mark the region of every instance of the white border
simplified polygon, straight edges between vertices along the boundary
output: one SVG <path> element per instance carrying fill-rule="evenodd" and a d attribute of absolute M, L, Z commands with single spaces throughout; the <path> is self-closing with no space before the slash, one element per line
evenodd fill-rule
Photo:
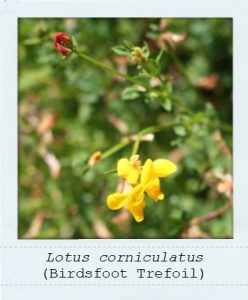
<path fill-rule="evenodd" d="M 209 248 L 219 253 L 216 259 L 216 265 L 222 252 L 224 256 L 230 253 L 237 258 L 236 263 L 242 268 L 244 262 L 240 257 L 247 257 L 248 241 L 248 188 L 247 179 L 248 161 L 247 157 L 248 149 L 248 142 L 246 138 L 248 130 L 247 114 L 248 110 L 248 86 L 247 81 L 248 59 L 248 19 L 247 15 L 248 7 L 248 2 L 244 0 L 235 1 L 213 0 L 204 1 L 190 0 L 176 0 L 172 2 L 155 0 L 151 1 L 105 1 L 95 0 L 93 1 L 61 2 L 57 1 L 49 2 L 2 2 L 1 11 L 1 111 L 1 206 L 2 210 L 1 215 L 2 250 L 6 261 L 11 248 L 18 257 L 23 249 L 40 250 L 49 249 L 96 249 L 100 252 L 104 249 L 155 249 L 164 248 L 169 249 L 200 249 L 208 254 Z M 17 127 L 17 17 L 186 17 L 226 17 L 233 18 L 233 32 L 234 42 L 233 46 L 234 58 L 233 82 L 234 116 L 234 238 L 230 240 L 172 240 L 168 239 L 164 240 L 80 240 L 17 240 Z M 183 299 L 198 299 L 190 289 L 187 293 L 188 297 Z M 143 298 L 137 296 L 141 289 L 137 289 L 136 299 L 150 299 L 143 293 Z M 225 292 L 226 296 L 243 295 L 236 292 Z M 156 293 L 158 299 L 163 299 L 159 288 Z M 171 296 L 175 293 L 175 289 L 169 288 L 167 290 Z M 14 299 L 15 288 L 13 292 L 9 291 L 10 299 Z M 211 294 L 203 294 L 202 299 L 207 299 Z M 97 299 L 97 291 L 94 291 L 92 299 Z M 62 299 L 70 294 L 66 291 Z M 42 288 L 43 296 L 48 295 Z M 216 293 L 212 295 L 224 295 Z M 112 297 L 104 299 L 115 299 Z"/>

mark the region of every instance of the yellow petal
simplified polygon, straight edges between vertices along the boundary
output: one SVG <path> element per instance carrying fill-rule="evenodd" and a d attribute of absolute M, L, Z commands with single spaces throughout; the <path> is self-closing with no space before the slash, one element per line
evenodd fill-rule
<path fill-rule="evenodd" d="M 128 200 L 128 196 L 125 194 L 118 193 L 114 193 L 114 194 L 109 195 L 107 199 L 107 204 L 109 208 L 113 210 L 117 210 L 121 208 L 126 204 Z"/>
<path fill-rule="evenodd" d="M 128 183 L 133 184 L 135 184 L 136 183 L 138 179 L 140 174 L 140 170 L 132 168 L 128 174 L 125 178 L 128 182 Z"/>
<path fill-rule="evenodd" d="M 171 161 L 164 159 L 158 159 L 154 161 L 153 164 L 156 174 L 159 177 L 166 177 L 172 174 L 177 171 L 177 166 Z"/>
<path fill-rule="evenodd" d="M 137 206 L 133 206 L 130 204 L 128 204 L 128 209 L 129 211 L 133 216 L 136 222 L 142 222 L 144 219 L 144 211 L 145 203 L 144 201 L 142 202 Z"/>
<path fill-rule="evenodd" d="M 144 213 L 145 203 L 146 202 L 142 201 L 137 205 L 133 205 L 132 202 L 129 202 L 128 205 L 128 209 L 129 211 L 133 216 L 136 222 L 142 222 L 144 218 Z"/>
<path fill-rule="evenodd" d="M 136 222 L 140 222 L 143 221 L 144 217 L 144 209 L 145 205 L 144 198 L 144 190 L 143 185 L 139 184 L 131 191 L 130 190 L 129 197 L 128 204 L 127 204 L 129 212 L 132 214 Z"/>
<path fill-rule="evenodd" d="M 158 177 L 157 176 L 152 162 L 150 159 L 147 159 L 143 167 L 141 175 L 141 183 L 144 184 L 145 184 L 154 179 Z"/>
<path fill-rule="evenodd" d="M 133 207 L 134 206 L 138 206 L 143 200 L 144 202 L 144 188 L 142 184 L 138 184 L 140 185 L 137 185 L 134 189 L 130 191 L 129 196 L 130 197 L 129 202 L 132 202 Z"/>
<path fill-rule="evenodd" d="M 164 198 L 164 194 L 161 192 L 160 187 L 160 183 L 158 178 L 156 178 L 148 182 L 145 186 L 145 191 L 148 195 L 151 198 L 155 200 L 163 200 Z"/>
<path fill-rule="evenodd" d="M 140 165 L 139 163 L 135 161 L 131 161 L 131 162 L 127 159 L 125 158 L 123 158 L 119 160 L 117 164 L 117 174 L 121 177 L 125 179 L 131 184 L 136 184 L 137 181 L 140 175 L 141 169 Z"/>
<path fill-rule="evenodd" d="M 117 172 L 118 176 L 126 178 L 131 170 L 132 169 L 132 165 L 131 164 L 127 158 L 123 158 L 119 160 L 117 164 Z"/>

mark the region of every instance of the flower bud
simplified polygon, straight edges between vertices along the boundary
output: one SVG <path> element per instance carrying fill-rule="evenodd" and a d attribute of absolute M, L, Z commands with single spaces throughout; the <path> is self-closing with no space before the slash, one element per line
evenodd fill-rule
<path fill-rule="evenodd" d="M 64 32 L 56 32 L 54 36 L 54 45 L 57 50 L 62 54 L 64 58 L 68 57 L 72 52 L 74 47 L 73 48 L 73 43 L 72 38 L 68 33 Z"/>
<path fill-rule="evenodd" d="M 132 50 L 131 55 L 131 59 L 135 62 L 139 64 L 140 63 L 144 60 L 142 49 L 139 47 L 134 47 Z"/>
<path fill-rule="evenodd" d="M 88 162 L 88 166 L 91 167 L 93 167 L 100 159 L 101 161 L 102 156 L 102 152 L 98 151 L 97 151 L 93 153 L 90 158 Z"/>

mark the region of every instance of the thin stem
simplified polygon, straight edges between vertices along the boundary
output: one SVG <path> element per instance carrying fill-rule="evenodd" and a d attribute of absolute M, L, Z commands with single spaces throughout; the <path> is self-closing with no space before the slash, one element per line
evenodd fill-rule
<path fill-rule="evenodd" d="M 150 87 L 145 85 L 141 82 L 126 74 L 118 71 L 116 69 L 112 68 L 101 62 L 91 57 L 84 53 L 74 49 L 74 53 L 78 55 L 80 57 L 100 68 L 115 75 L 117 75 L 122 78 L 133 84 L 135 84 L 141 86 L 147 90 L 150 90 Z M 188 83 L 189 83 L 191 87 L 195 89 L 194 85 L 191 82 L 183 66 L 172 49 L 170 45 L 168 46 L 169 52 L 169 53 L 174 60 L 180 70 Z M 160 81 L 164 84 L 165 83 L 170 79 L 168 78 L 164 79 L 159 75 L 158 77 Z M 174 96 L 170 95 L 171 99 Z M 137 143 L 138 145 L 138 140 Z"/>
<path fill-rule="evenodd" d="M 148 127 L 142 130 L 137 134 L 137 138 L 134 144 L 132 152 L 131 157 L 138 153 L 138 151 L 142 136 L 147 135 L 145 134 L 155 133 L 160 131 L 166 128 L 171 126 L 174 123 L 172 122 L 168 122 L 163 125 L 159 126 L 154 126 Z"/>
<path fill-rule="evenodd" d="M 117 152 L 125 147 L 131 143 L 131 142 L 132 141 L 128 140 L 124 142 L 122 142 L 112 147 L 103 153 L 100 161 L 101 161 L 107 158 L 113 154 Z M 90 167 L 91 166 L 87 165 L 83 168 L 82 173 L 85 173 Z"/>
<path fill-rule="evenodd" d="M 228 201 L 225 205 L 216 210 L 211 212 L 206 215 L 201 216 L 193 218 L 189 223 L 188 226 L 198 225 L 205 222 L 210 221 L 222 215 L 232 207 L 232 202 L 230 201 Z"/>
<path fill-rule="evenodd" d="M 154 133 L 162 130 L 166 128 L 171 126 L 174 123 L 172 122 L 168 122 L 163 125 L 159 126 L 156 126 L 148 127 L 142 130 L 135 135 L 137 135 L 137 139 L 134 145 L 132 155 L 135 155 L 138 151 L 142 136 L 150 133 Z M 99 162 L 107 158 L 113 154 L 117 152 L 125 147 L 131 143 L 131 140 L 127 140 L 125 141 L 120 143 L 112 147 L 103 153 L 100 161 Z M 85 173 L 90 167 L 91 166 L 87 165 L 83 168 L 82 172 Z"/>
<path fill-rule="evenodd" d="M 137 134 L 140 134 L 142 136 L 146 134 L 159 132 L 160 131 L 164 129 L 169 127 L 175 123 L 171 121 L 169 122 L 168 122 L 162 125 L 156 126 L 154 126 L 148 127 L 142 130 Z"/>
<path fill-rule="evenodd" d="M 129 82 L 135 84 L 142 86 L 145 88 L 146 88 L 143 83 L 142 83 L 137 80 L 136 80 L 132 77 L 124 73 L 120 72 L 115 69 L 110 67 L 103 63 L 96 60 L 82 52 L 80 52 L 76 50 L 74 50 L 74 54 L 75 53 L 82 58 L 100 68 L 113 74 L 123 78 Z"/>
<path fill-rule="evenodd" d="M 137 153 L 139 149 L 139 147 L 141 140 L 142 135 L 138 134 L 135 142 L 133 148 L 131 155 L 131 157 L 137 154 Z"/>
<path fill-rule="evenodd" d="M 103 154 L 101 160 L 108 158 L 108 157 L 117 152 L 128 145 L 129 143 L 130 145 L 130 141 L 128 139 L 127 141 L 120 143 L 114 146 L 105 152 Z"/>
<path fill-rule="evenodd" d="M 102 174 L 106 175 L 113 174 L 111 173 L 116 173 L 117 171 L 117 169 L 113 169 L 111 170 L 106 171 Z"/>

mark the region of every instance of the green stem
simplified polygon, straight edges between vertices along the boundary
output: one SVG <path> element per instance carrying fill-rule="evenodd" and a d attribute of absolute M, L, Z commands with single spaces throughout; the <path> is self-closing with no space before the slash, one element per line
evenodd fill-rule
<path fill-rule="evenodd" d="M 108 175 L 114 173 L 118 172 L 117 171 L 117 169 L 111 169 L 113 170 L 109 170 L 103 173 L 104 175 Z"/>
<path fill-rule="evenodd" d="M 142 136 L 146 134 L 159 132 L 160 131 L 164 129 L 169 127 L 175 123 L 171 121 L 169 122 L 168 122 L 162 125 L 156 126 L 154 126 L 148 127 L 142 130 L 137 134 L 140 134 Z"/>
<path fill-rule="evenodd" d="M 133 153 L 131 156 L 135 155 L 138 151 L 142 136 L 146 134 L 153 133 L 160 131 L 173 125 L 173 122 L 168 122 L 163 125 L 159 126 L 154 126 L 148 127 L 144 129 L 137 133 L 137 139 L 135 142 L 132 153 Z M 125 147 L 131 143 L 130 139 L 120 143 L 112 147 L 102 154 L 101 161 L 107 158 L 113 154 L 117 152 Z M 84 173 L 91 167 L 89 166 L 88 165 L 84 167 L 82 171 Z"/>
<path fill-rule="evenodd" d="M 129 143 L 130 145 L 130 140 L 123 142 L 116 145 L 111 148 L 110 149 L 103 153 L 101 160 L 108 158 L 108 157 L 117 152 L 128 145 Z"/>
<path fill-rule="evenodd" d="M 113 154 L 117 152 L 131 143 L 131 142 L 132 141 L 128 140 L 124 142 L 122 142 L 112 147 L 103 153 L 100 161 L 101 161 L 107 158 Z M 87 165 L 83 168 L 82 173 L 85 173 L 90 167 L 91 166 Z"/>
<path fill-rule="evenodd" d="M 141 140 L 142 135 L 138 134 L 135 142 L 133 148 L 131 155 L 131 156 L 130 158 L 135 155 L 136 155 L 139 149 L 139 147 Z"/>
<path fill-rule="evenodd" d="M 141 86 L 147 90 L 150 90 L 150 87 L 128 75 L 118 71 L 116 69 L 112 68 L 101 62 L 91 57 L 84 53 L 77 50 L 74 50 L 75 55 L 76 54 L 90 63 L 106 71 L 123 78 L 124 79 L 133 84 L 135 84 Z M 184 68 L 174 52 L 169 44 L 168 49 L 169 53 L 173 59 L 188 83 L 189 83 L 192 88 L 195 88 L 193 84 L 191 82 Z M 169 78 L 164 79 L 159 75 L 158 77 L 164 85 L 169 79 Z"/>
<path fill-rule="evenodd" d="M 134 144 L 132 152 L 131 157 L 137 154 L 139 149 L 139 144 L 140 146 L 142 136 L 146 135 L 147 134 L 155 133 L 171 126 L 172 124 L 173 126 L 173 122 L 168 122 L 163 125 L 159 126 L 154 126 L 148 127 L 142 130 L 138 133 L 137 134 L 137 138 Z"/>
<path fill-rule="evenodd" d="M 100 68 L 106 71 L 123 78 L 129 82 L 133 84 L 136 84 L 142 86 L 146 88 L 142 83 L 136 80 L 132 77 L 124 73 L 120 72 L 115 69 L 108 66 L 103 63 L 96 60 L 82 52 L 80 52 L 76 50 L 74 50 L 74 54 L 75 53 L 82 58 Z"/>

